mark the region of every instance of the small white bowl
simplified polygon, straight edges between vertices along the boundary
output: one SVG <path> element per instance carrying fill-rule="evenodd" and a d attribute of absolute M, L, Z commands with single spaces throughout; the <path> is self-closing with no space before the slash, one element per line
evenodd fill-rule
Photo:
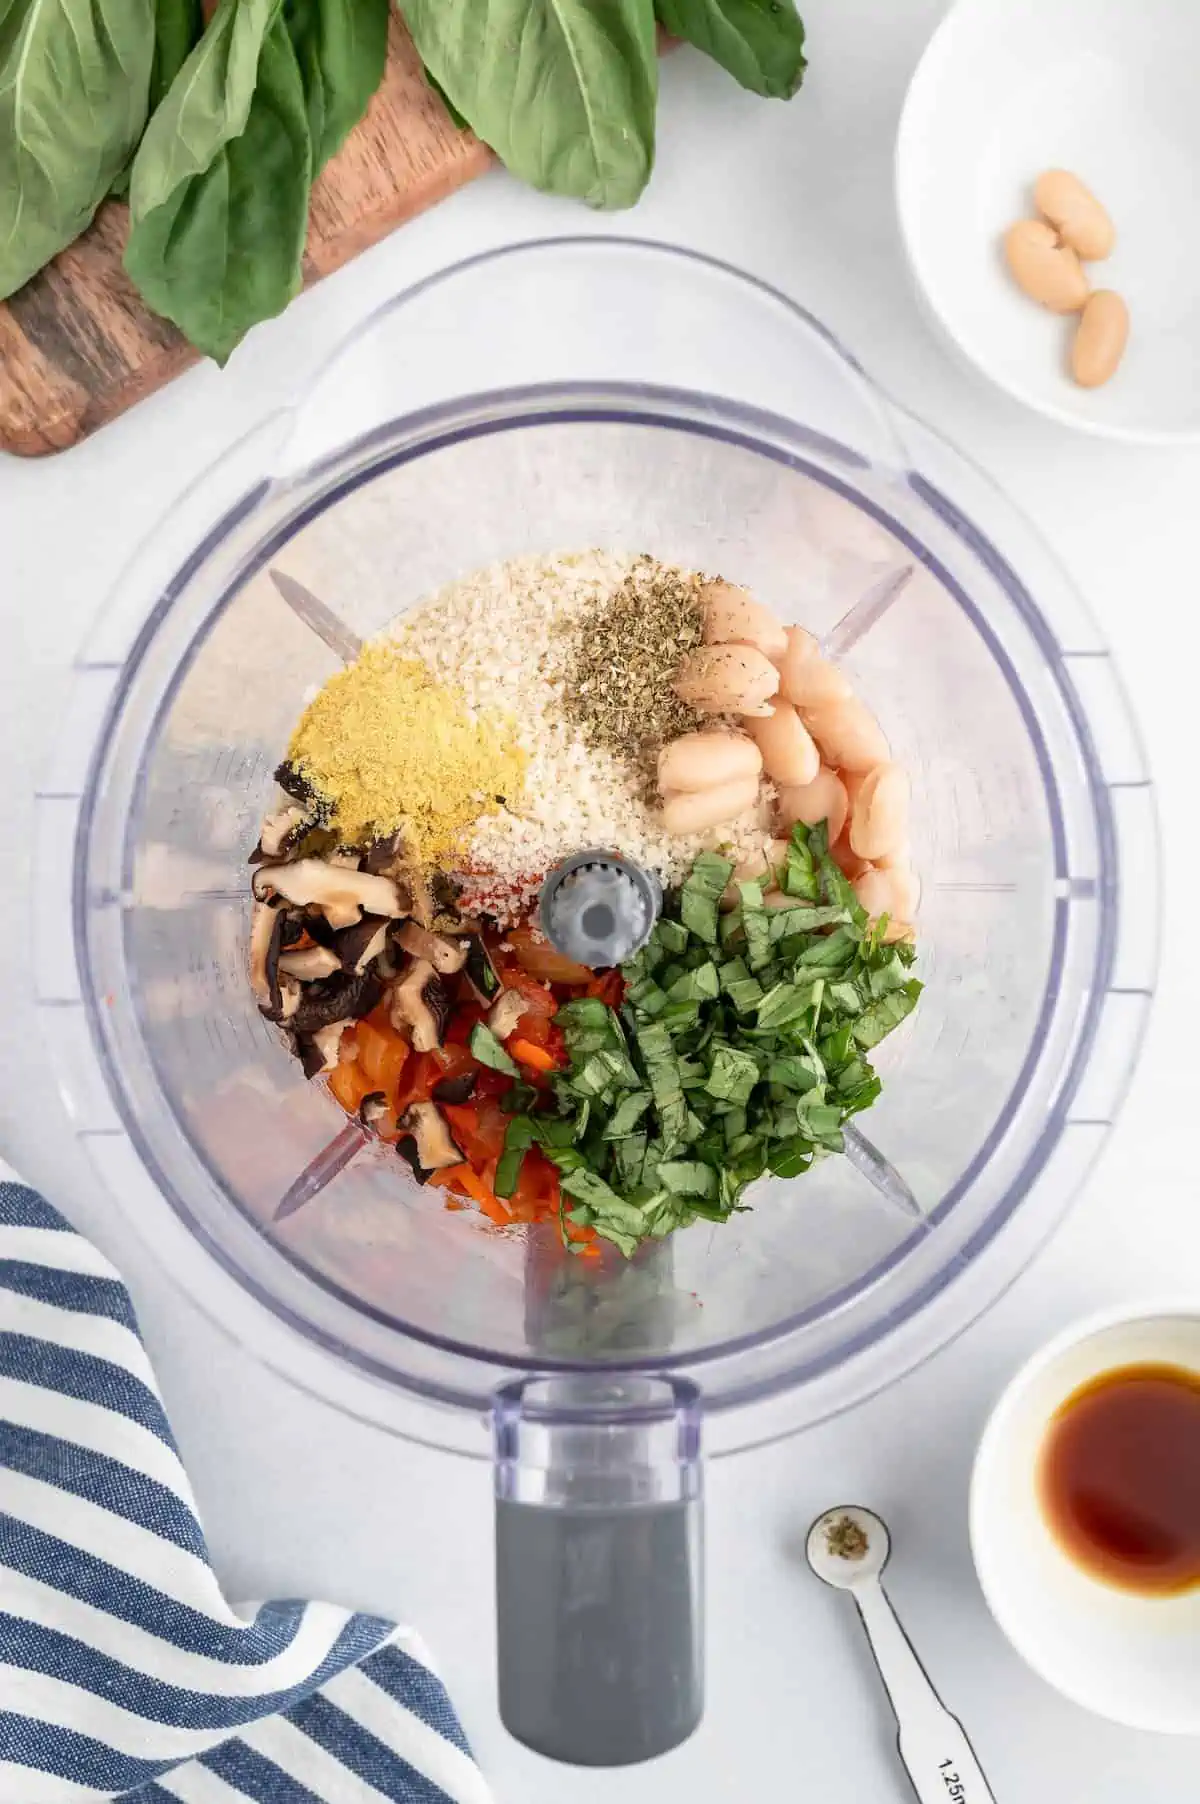
<path fill-rule="evenodd" d="M 1007 1387 L 986 1427 L 976 1459 L 970 1494 L 970 1535 L 977 1572 L 992 1615 L 1017 1651 L 1037 1673 L 1072 1700 L 1101 1716 L 1135 1728 L 1175 1734 L 1200 1734 L 1200 1589 L 1172 1597 L 1137 1596 L 1088 1575 L 1063 1551 L 1046 1524 L 1037 1493 L 1037 1467 L 1047 1430 L 1056 1410 L 1081 1384 L 1117 1366 L 1145 1362 L 1174 1364 L 1200 1372 L 1200 1301 L 1108 1312 L 1071 1328 L 1035 1356 Z"/>
<path fill-rule="evenodd" d="M 1195 0 L 959 0 L 932 38 L 908 91 L 896 148 L 896 185 L 900 227 L 917 288 L 962 355 L 1011 395 L 1055 420 L 1116 439 L 1161 443 L 1200 440 L 1200 242 L 1195 199 L 1200 179 L 1200 107 L 1195 96 L 1200 57 L 1200 7 Z M 1034 213 L 1031 188 L 1039 172 L 1056 166 L 1074 171 L 1095 191 L 1115 221 L 1118 244 L 1109 259 L 1088 265 L 1092 287 L 1117 289 L 1132 313 L 1129 347 L 1118 373 L 1100 390 L 1084 390 L 1071 381 L 1066 362 L 1074 321 L 1050 314 L 1017 290 L 1004 264 L 1000 242 L 1008 224 Z"/>

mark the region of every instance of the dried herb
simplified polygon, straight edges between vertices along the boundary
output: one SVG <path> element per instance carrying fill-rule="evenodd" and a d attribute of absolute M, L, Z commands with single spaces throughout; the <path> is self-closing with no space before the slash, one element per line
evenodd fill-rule
<path fill-rule="evenodd" d="M 590 744 L 639 763 L 649 779 L 661 745 L 704 724 L 703 718 L 677 697 L 671 684 L 684 658 L 702 642 L 703 620 L 700 589 L 705 578 L 640 557 L 615 594 L 574 628 L 575 643 L 568 667 L 564 693 L 567 709 Z"/>
<path fill-rule="evenodd" d="M 826 1527 L 826 1542 L 828 1551 L 832 1556 L 855 1562 L 865 1557 L 869 1546 L 868 1536 L 861 1526 L 847 1514 Z"/>

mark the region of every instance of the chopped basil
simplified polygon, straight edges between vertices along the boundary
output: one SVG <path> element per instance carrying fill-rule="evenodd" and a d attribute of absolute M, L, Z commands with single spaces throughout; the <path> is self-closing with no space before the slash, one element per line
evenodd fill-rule
<path fill-rule="evenodd" d="M 767 910 L 761 882 L 740 883 L 738 905 L 723 913 L 718 908 L 732 871 L 727 859 L 703 853 L 641 950 L 623 969 L 627 992 L 619 1015 L 595 998 L 568 1003 L 557 1014 L 570 1062 L 547 1090 L 522 1092 L 527 1113 L 512 1120 L 495 1177 L 498 1194 L 513 1194 L 528 1147 L 538 1144 L 559 1169 L 565 1220 L 587 1227 L 629 1256 L 648 1238 L 660 1238 L 696 1220 L 721 1222 L 743 1207 L 744 1190 L 767 1170 L 784 1180 L 799 1177 L 817 1160 L 841 1149 L 844 1122 L 876 1100 L 881 1085 L 865 1054 L 913 1009 L 922 987 L 910 974 L 914 953 L 909 944 L 885 945 L 830 856 L 825 829 L 794 827 L 781 884 L 795 905 Z M 486 1029 L 475 1029 L 471 1048 L 482 1061 L 512 1076 L 512 1060 Z"/>
<path fill-rule="evenodd" d="M 493 1187 L 496 1195 L 501 1198 L 509 1198 L 516 1189 L 526 1153 L 535 1142 L 536 1132 L 533 1121 L 527 1116 L 522 1115 L 511 1118 L 506 1129 L 504 1148 L 498 1161 Z"/>
<path fill-rule="evenodd" d="M 733 873 L 733 864 L 714 853 L 702 853 L 696 860 L 680 892 L 680 918 L 682 926 L 691 934 L 706 944 L 716 945 L 718 937 L 718 903 Z"/>
<path fill-rule="evenodd" d="M 470 1038 L 470 1051 L 474 1058 L 480 1063 L 503 1074 L 519 1079 L 521 1075 L 519 1068 L 486 1023 L 478 1022 L 472 1030 Z"/>

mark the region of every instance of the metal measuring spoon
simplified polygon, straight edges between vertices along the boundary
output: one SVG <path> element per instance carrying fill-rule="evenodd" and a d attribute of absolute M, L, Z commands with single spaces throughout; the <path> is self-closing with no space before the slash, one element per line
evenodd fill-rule
<path fill-rule="evenodd" d="M 860 1507 L 848 1506 L 828 1510 L 811 1526 L 806 1543 L 807 1560 L 818 1578 L 833 1587 L 851 1592 L 897 1721 L 899 1753 L 921 1804 L 995 1804 L 995 1800 L 960 1722 L 944 1707 L 901 1625 L 879 1580 L 890 1554 L 890 1533 L 879 1515 Z"/>

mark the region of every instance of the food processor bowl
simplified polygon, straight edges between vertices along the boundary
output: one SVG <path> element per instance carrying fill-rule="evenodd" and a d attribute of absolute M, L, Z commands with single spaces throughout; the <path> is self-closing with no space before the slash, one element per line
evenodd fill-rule
<path fill-rule="evenodd" d="M 299 1384 L 392 1429 L 476 1454 L 496 1435 L 502 1711 L 516 1734 L 562 1759 L 617 1764 L 673 1746 L 699 1718 L 699 1459 L 805 1426 L 877 1389 L 962 1328 L 1019 1270 L 1065 1207 L 1107 1130 L 1134 1061 L 1154 984 L 1158 845 L 1144 762 L 1108 655 L 1069 581 L 1018 514 L 962 456 L 881 394 L 822 326 L 775 291 L 709 258 L 641 241 L 592 237 L 524 245 L 468 261 L 401 296 L 351 337 L 293 409 L 266 423 L 192 490 L 136 560 L 78 662 L 76 699 L 39 807 L 40 895 L 65 899 L 40 917 L 35 980 L 79 1134 L 123 1207 L 209 1310 Z M 847 1147 L 800 1179 L 756 1185 L 751 1210 L 720 1226 L 697 1225 L 625 1259 L 572 1260 L 550 1227 L 501 1231 L 408 1181 L 299 1068 L 257 1010 L 246 981 L 249 854 L 290 732 L 308 696 L 369 637 L 445 583 L 514 556 L 594 547 L 639 552 L 720 574 L 818 635 L 877 715 L 912 779 L 922 1004 L 877 1056 L 885 1090 Z"/>

